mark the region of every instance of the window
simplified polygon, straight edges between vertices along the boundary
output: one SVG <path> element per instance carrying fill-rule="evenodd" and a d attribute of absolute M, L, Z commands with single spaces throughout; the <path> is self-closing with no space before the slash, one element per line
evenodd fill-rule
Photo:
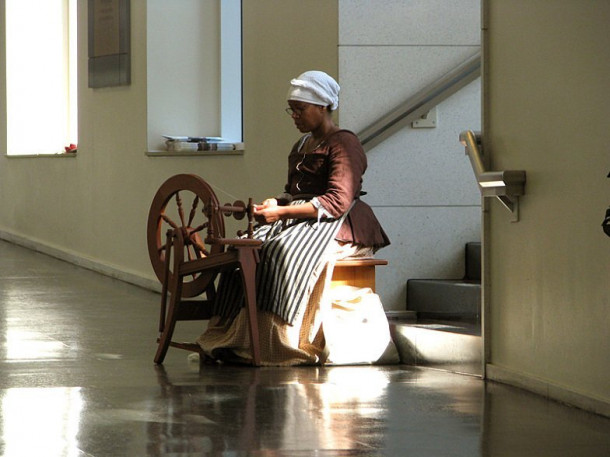
<path fill-rule="evenodd" d="M 241 143 L 242 137 L 241 0 L 182 0 L 178 2 L 163 0 L 147 0 L 147 77 L 148 149 L 152 152 L 165 150 L 164 135 L 199 137 L 222 137 L 225 142 Z"/>
<path fill-rule="evenodd" d="M 31 155 L 64 153 L 66 146 L 77 143 L 76 0 L 5 0 L 6 30 L 7 155 Z"/>

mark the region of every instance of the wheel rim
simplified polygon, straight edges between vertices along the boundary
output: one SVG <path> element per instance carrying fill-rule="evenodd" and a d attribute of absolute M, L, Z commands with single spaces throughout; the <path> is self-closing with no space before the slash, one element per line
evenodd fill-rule
<path fill-rule="evenodd" d="M 204 209 L 208 204 L 219 205 L 215 194 L 209 185 L 201 178 L 195 175 L 185 174 L 180 174 L 171 177 L 163 183 L 155 195 L 150 208 L 147 227 L 147 237 L 149 256 L 156 276 L 163 283 L 165 274 L 166 242 L 166 232 L 174 227 L 180 229 L 185 236 L 185 259 L 201 258 L 211 254 L 223 252 L 224 246 L 218 244 L 210 245 L 205 245 L 204 240 L 210 222 L 217 237 L 224 237 L 224 222 L 221 214 L 209 222 L 205 214 Z M 184 279 L 182 295 L 186 297 L 193 297 L 202 294 L 215 276 L 212 272 L 188 277 Z M 173 266 L 170 261 L 170 270 L 168 279 L 171 280 L 173 274 L 171 270 Z M 199 250 L 197 243 L 206 249 L 204 251 Z"/>

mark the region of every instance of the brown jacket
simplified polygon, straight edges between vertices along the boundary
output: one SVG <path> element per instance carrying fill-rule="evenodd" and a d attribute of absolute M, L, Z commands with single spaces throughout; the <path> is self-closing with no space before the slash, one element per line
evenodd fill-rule
<path fill-rule="evenodd" d="M 288 180 L 285 186 L 285 193 L 277 197 L 280 204 L 287 204 L 292 198 L 317 196 L 320 203 L 333 217 L 339 218 L 347 211 L 354 200 L 355 202 L 337 236 L 337 240 L 373 247 L 377 249 L 387 246 L 390 242 L 369 205 L 359 199 L 362 187 L 362 177 L 367 167 L 367 158 L 356 135 L 347 130 L 340 130 L 330 135 L 317 149 L 305 155 L 300 150 L 301 141 L 295 143 L 289 156 Z"/>

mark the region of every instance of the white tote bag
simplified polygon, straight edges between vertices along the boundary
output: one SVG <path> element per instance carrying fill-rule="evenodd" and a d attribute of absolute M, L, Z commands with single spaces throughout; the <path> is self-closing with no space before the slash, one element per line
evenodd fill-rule
<path fill-rule="evenodd" d="M 330 307 L 325 310 L 323 318 L 323 326 L 328 356 L 327 363 L 340 365 L 349 364 L 394 364 L 400 362 L 399 355 L 390 334 L 389 325 L 381 302 L 378 295 L 369 288 L 359 288 L 351 286 L 341 286 L 332 290 Z"/>

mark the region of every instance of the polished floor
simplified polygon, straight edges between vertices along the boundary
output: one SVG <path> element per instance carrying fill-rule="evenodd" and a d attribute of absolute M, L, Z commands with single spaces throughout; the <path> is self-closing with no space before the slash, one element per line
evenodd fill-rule
<path fill-rule="evenodd" d="M 388 456 L 442 457 L 511 456 L 519 457 L 610 456 L 610 420 L 552 402 L 521 390 L 443 371 L 399 365 L 380 367 L 356 366 L 337 367 L 263 368 L 200 365 L 181 350 L 171 349 L 163 366 L 153 365 L 159 300 L 156 294 L 17 246 L 0 241 L 0 316 L 2 343 L 0 350 L 0 455 L 7 457 L 270 456 Z M 200 331 L 200 323 L 181 324 L 178 334 L 192 340 Z"/>

